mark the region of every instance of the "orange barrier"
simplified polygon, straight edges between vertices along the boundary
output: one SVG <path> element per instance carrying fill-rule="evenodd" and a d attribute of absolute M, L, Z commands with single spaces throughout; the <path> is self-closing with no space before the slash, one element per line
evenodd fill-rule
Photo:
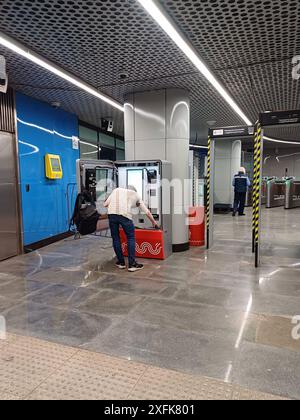
<path fill-rule="evenodd" d="M 159 230 L 150 230 L 136 229 L 135 233 L 136 239 L 136 258 L 156 259 L 163 260 L 165 259 L 164 242 L 164 235 L 163 231 Z M 120 229 L 120 233 L 123 253 L 127 258 L 128 252 L 127 239 L 123 229 Z"/>
<path fill-rule="evenodd" d="M 190 208 L 189 219 L 190 241 L 190 246 L 193 247 L 200 247 L 205 245 L 205 208 L 203 207 L 192 207 Z"/>

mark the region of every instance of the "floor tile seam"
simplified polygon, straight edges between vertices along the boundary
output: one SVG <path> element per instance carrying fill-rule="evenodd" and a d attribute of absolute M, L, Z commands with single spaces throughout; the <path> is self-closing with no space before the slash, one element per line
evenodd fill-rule
<path fill-rule="evenodd" d="M 132 394 L 134 394 L 135 391 L 138 385 L 142 379 L 151 368 L 151 367 L 146 365 L 142 363 L 141 365 L 144 367 L 144 371 L 140 374 L 138 379 L 137 379 L 135 383 L 129 392 L 126 397 L 127 400 L 129 400 Z"/>
<path fill-rule="evenodd" d="M 49 309 L 55 309 L 63 311 L 69 309 L 69 312 L 79 314 L 81 313 L 86 315 L 93 316 L 91 315 L 97 316 L 101 316 L 105 318 L 114 318 L 119 319 L 124 315 L 111 314 L 94 312 L 85 310 L 80 310 L 80 307 L 69 307 L 61 305 L 51 305 L 47 303 L 42 303 L 31 300 L 28 302 L 41 307 Z M 6 310 L 3 313 L 4 316 L 11 310 L 23 304 L 26 304 L 26 301 L 21 301 L 13 307 Z"/>
<path fill-rule="evenodd" d="M 122 317 L 120 316 L 110 316 L 105 318 L 112 320 L 112 322 L 101 334 L 101 338 L 103 341 L 111 334 L 111 330 L 117 327 L 122 321 Z M 87 343 L 83 343 L 78 346 L 79 349 L 82 350 L 89 351 L 84 347 L 86 346 L 90 343 L 88 341 Z M 84 313 L 90 316 L 95 314 L 86 313 L 86 312 Z M 99 352 L 93 352 L 96 354 Z"/>
<path fill-rule="evenodd" d="M 172 303 L 176 302 L 177 303 L 187 303 L 191 305 L 196 309 L 200 307 L 213 309 L 214 308 L 220 308 L 226 311 L 236 312 L 240 312 L 242 314 L 246 314 L 247 312 L 248 311 L 237 308 L 232 308 L 228 306 L 224 306 L 215 304 L 201 303 L 197 303 L 189 301 L 177 300 L 173 298 L 166 298 L 162 296 L 158 295 L 159 296 L 147 296 L 148 301 L 149 300 L 158 300 L 169 301 Z M 258 312 L 252 311 L 249 313 L 252 313 L 256 315 L 265 314 Z"/>
<path fill-rule="evenodd" d="M 72 360 L 80 351 L 81 350 L 73 347 L 70 347 L 59 344 L 56 345 L 63 348 L 62 349 L 62 350 L 73 349 L 74 353 L 67 358 L 65 360 L 58 364 L 56 368 L 52 370 L 52 372 L 45 376 L 43 380 L 22 399 L 27 399 L 32 395 L 41 387 L 45 384 L 53 377 L 54 377 L 60 373 L 64 367 L 68 365 Z M 37 339 L 40 341 L 49 343 L 48 341 L 40 339 Z"/>
<path fill-rule="evenodd" d="M 107 292 L 113 292 L 129 296 L 141 297 L 145 298 L 152 297 L 152 295 L 140 293 L 142 294 L 140 294 L 136 292 L 131 292 L 120 290 L 118 290 L 105 286 L 105 288 L 98 290 L 99 289 L 94 289 L 92 290 L 97 290 L 98 293 Z M 160 293 L 159 291 L 157 295 L 153 295 L 153 297 L 157 297 L 161 296 L 158 294 Z"/>
<path fill-rule="evenodd" d="M 174 299 L 166 298 L 162 298 L 158 296 L 154 298 L 150 296 L 145 296 L 141 302 L 134 308 L 131 309 L 126 316 L 126 320 L 130 320 L 138 323 L 153 326 L 160 327 L 160 324 L 155 323 L 147 321 L 139 321 L 134 319 L 133 315 L 137 311 L 138 307 L 144 305 L 147 300 L 154 300 L 156 299 L 169 301 L 170 302 L 189 303 L 191 302 L 177 301 Z M 80 308 L 76 307 L 70 307 L 70 312 L 78 314 L 82 313 L 86 315 L 93 316 L 101 316 L 108 319 L 113 319 L 116 323 L 122 319 L 122 315 L 111 314 L 101 313 L 90 311 L 80 311 Z M 291 315 L 282 315 L 270 313 L 251 311 L 248 315 L 253 315 L 259 318 L 260 322 L 264 317 L 273 318 L 279 318 L 292 320 L 293 316 Z M 221 306 L 216 305 L 202 304 L 192 304 L 195 305 L 192 309 L 197 309 L 197 307 L 210 308 L 221 308 L 232 312 L 237 311 L 245 314 L 246 312 L 236 309 L 232 309 Z M 29 301 L 34 304 L 41 307 L 45 307 L 49 309 L 67 310 L 69 307 L 61 306 L 57 305 L 57 306 L 47 304 L 43 304 L 32 301 Z M 14 306 L 9 308 L 3 312 L 4 316 L 12 310 L 21 305 L 27 302 L 20 302 Z M 170 328 L 175 329 L 182 331 L 187 330 L 184 328 L 170 326 Z M 190 332 L 200 335 L 203 334 L 198 331 L 194 330 L 190 330 Z M 15 333 L 18 329 L 14 330 L 14 329 L 10 332 Z M 32 336 L 37 338 L 39 336 Z M 109 330 L 112 326 L 108 327 Z"/>
<path fill-rule="evenodd" d="M 199 337 L 214 339 L 222 339 L 221 334 L 218 334 L 214 332 L 211 333 L 194 330 L 188 330 L 188 331 L 183 327 L 181 328 L 177 326 L 168 325 L 170 326 L 163 326 L 166 328 L 180 332 L 187 332 Z M 149 321 L 145 321 L 135 320 L 134 318 L 130 317 L 126 317 L 125 321 L 133 322 L 138 325 L 145 325 L 149 327 L 160 328 L 161 328 L 161 325 L 157 323 L 153 323 Z M 244 338 L 243 342 L 248 342 L 252 343 L 254 342 L 249 340 L 245 339 Z M 238 335 L 233 332 L 229 334 L 233 336 Z"/>
<path fill-rule="evenodd" d="M 33 291 L 20 298 L 13 299 L 19 302 L 34 296 L 42 291 L 47 289 L 52 284 L 44 284 L 42 288 Z M 27 281 L 36 283 L 40 284 L 40 282 L 39 281 L 31 280 L 26 280 Z M 0 294 L 0 297 L 4 297 L 2 298 L 7 299 L 7 297 L 3 295 Z M 24 279 L 22 279 L 23 280 L 24 282 Z M 8 299 L 10 299 L 9 297 Z"/>

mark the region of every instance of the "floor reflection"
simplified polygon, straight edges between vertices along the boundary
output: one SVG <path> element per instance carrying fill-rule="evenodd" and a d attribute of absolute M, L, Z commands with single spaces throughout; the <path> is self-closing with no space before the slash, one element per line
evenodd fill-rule
<path fill-rule="evenodd" d="M 69 239 L 34 253 L 0 263 L 0 314 L 5 317 L 9 331 L 37 337 L 51 341 L 117 356 L 158 366 L 211 377 L 235 383 L 265 392 L 296 398 L 300 398 L 300 342 L 292 338 L 292 317 L 300 313 L 300 262 L 296 245 L 297 235 L 295 231 L 289 238 L 288 246 L 293 248 L 293 253 L 281 252 L 280 246 L 272 246 L 270 241 L 274 239 L 281 241 L 287 234 L 288 223 L 280 223 L 281 214 L 277 210 L 264 216 L 273 220 L 266 226 L 276 226 L 276 232 L 264 231 L 263 264 L 257 271 L 254 267 L 251 246 L 251 233 L 252 213 L 250 209 L 246 218 L 233 220 L 231 216 L 217 216 L 216 221 L 216 243 L 211 251 L 195 248 L 186 253 L 174 255 L 165 261 L 145 261 L 145 270 L 135 275 L 116 269 L 113 264 L 113 253 L 109 239 L 93 237 L 79 241 Z"/>

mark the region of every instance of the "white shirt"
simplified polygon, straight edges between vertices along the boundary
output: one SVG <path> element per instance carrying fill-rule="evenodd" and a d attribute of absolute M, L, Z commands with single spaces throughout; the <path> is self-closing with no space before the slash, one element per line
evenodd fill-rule
<path fill-rule="evenodd" d="M 139 194 L 134 191 L 121 188 L 116 188 L 112 193 L 103 206 L 108 207 L 108 215 L 119 215 L 127 218 L 131 220 L 133 219 L 133 214 L 139 214 L 139 209 L 146 214 L 150 212 L 149 211 L 139 195 Z"/>

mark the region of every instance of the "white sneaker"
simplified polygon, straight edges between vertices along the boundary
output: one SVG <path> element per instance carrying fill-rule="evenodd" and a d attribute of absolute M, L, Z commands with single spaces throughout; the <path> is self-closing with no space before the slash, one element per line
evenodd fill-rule
<path fill-rule="evenodd" d="M 129 266 L 128 271 L 130 272 L 134 272 L 142 270 L 145 267 L 141 264 L 138 264 L 136 261 L 133 265 Z"/>
<path fill-rule="evenodd" d="M 126 265 L 122 263 L 116 263 L 116 267 L 120 269 L 121 270 L 122 270 L 126 269 Z"/>

